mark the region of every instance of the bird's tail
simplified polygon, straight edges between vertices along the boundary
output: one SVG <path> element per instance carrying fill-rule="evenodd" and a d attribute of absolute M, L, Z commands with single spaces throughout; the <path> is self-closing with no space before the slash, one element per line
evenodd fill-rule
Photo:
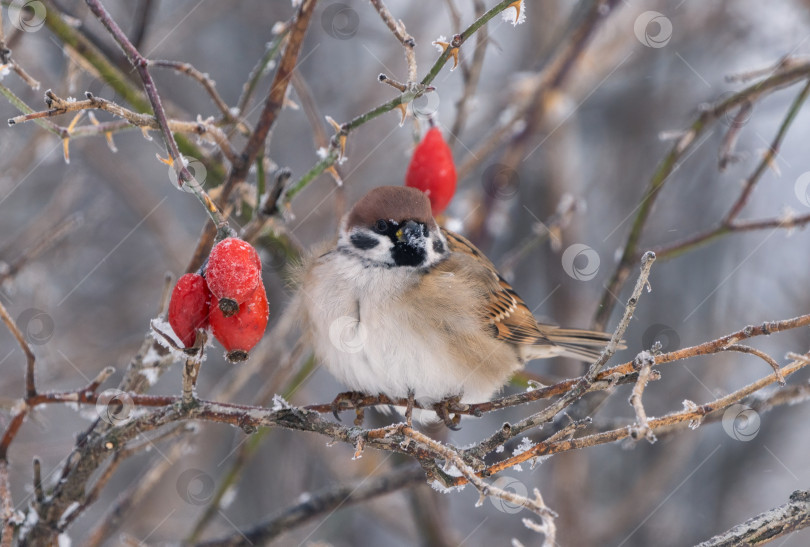
<path fill-rule="evenodd" d="M 532 358 L 548 357 L 549 353 L 589 362 L 596 360 L 607 345 L 612 335 L 604 332 L 576 329 L 553 328 L 544 333 L 545 339 L 537 341 L 533 347 L 538 351 L 529 351 Z M 619 349 L 624 349 L 624 345 L 620 344 Z M 551 348 L 548 347 L 551 342 Z"/>

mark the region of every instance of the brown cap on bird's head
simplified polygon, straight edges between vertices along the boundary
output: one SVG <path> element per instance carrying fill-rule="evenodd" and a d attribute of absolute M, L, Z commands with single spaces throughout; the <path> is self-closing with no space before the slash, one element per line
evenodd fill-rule
<path fill-rule="evenodd" d="M 371 227 L 377 220 L 382 219 L 387 221 L 392 220 L 400 224 L 406 221 L 411 220 L 422 223 L 432 228 L 436 226 L 432 215 L 430 201 L 423 192 L 415 188 L 395 186 L 383 186 L 371 190 L 354 205 L 347 218 L 347 229 L 357 226 Z"/>

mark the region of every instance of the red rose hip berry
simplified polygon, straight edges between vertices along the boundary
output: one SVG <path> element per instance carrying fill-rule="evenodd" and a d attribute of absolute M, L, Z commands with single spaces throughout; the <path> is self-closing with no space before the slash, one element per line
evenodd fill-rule
<path fill-rule="evenodd" d="M 211 294 L 203 277 L 195 273 L 187 273 L 179 278 L 172 292 L 168 312 L 168 320 L 175 333 L 186 348 L 193 346 L 196 338 L 196 330 L 208 328 L 210 302 Z"/>
<path fill-rule="evenodd" d="M 432 212 L 434 216 L 439 214 L 445 210 L 455 193 L 457 176 L 450 148 L 444 140 L 440 130 L 436 127 L 432 127 L 428 131 L 421 142 L 416 146 L 406 174 L 406 186 L 421 190 L 427 195 L 431 203 Z"/>
<path fill-rule="evenodd" d="M 216 306 L 211 307 L 209 319 L 214 335 L 227 351 L 227 359 L 233 363 L 244 361 L 248 358 L 250 350 L 255 346 L 262 337 L 268 323 L 269 309 L 267 298 L 264 286 L 260 284 L 253 294 L 250 299 L 241 304 L 237 313 L 230 316 L 225 316 L 222 310 Z"/>
<path fill-rule="evenodd" d="M 261 262 L 255 249 L 248 243 L 237 238 L 226 238 L 214 246 L 210 254 L 206 271 L 206 281 L 211 292 L 218 301 L 218 306 L 225 316 L 228 317 L 238 312 L 239 306 L 251 298 L 261 282 Z"/>

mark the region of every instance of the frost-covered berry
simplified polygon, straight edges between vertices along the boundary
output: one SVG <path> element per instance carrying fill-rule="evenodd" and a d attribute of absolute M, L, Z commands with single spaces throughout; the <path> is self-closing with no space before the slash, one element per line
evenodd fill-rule
<path fill-rule="evenodd" d="M 188 273 L 179 278 L 172 292 L 168 312 L 168 318 L 170 325 L 185 347 L 192 347 L 195 341 L 197 329 L 204 329 L 208 327 L 210 299 L 211 294 L 203 277 L 195 273 Z"/>
<path fill-rule="evenodd" d="M 218 301 L 218 306 L 226 317 L 233 315 L 239 310 L 239 306 L 252 297 L 257 288 L 261 283 L 261 263 L 257 252 L 250 244 L 237 238 L 226 238 L 214 246 L 209 257 L 206 272 L 206 279 L 209 288 Z"/>
<path fill-rule="evenodd" d="M 212 306 L 210 312 L 209 319 L 214 335 L 227 351 L 227 358 L 231 363 L 240 362 L 247 359 L 250 351 L 262 337 L 268 323 L 269 309 L 267 298 L 264 286 L 260 284 L 253 294 L 250 299 L 241 304 L 237 313 L 231 316 L 226 317 L 220 307 Z"/>

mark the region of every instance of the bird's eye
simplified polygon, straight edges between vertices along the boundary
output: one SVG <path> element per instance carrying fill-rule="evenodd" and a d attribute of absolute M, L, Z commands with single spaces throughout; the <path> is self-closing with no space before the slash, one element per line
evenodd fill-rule
<path fill-rule="evenodd" d="M 381 234 L 387 232 L 388 228 L 388 224 L 385 220 L 381 219 L 380 219 L 375 222 L 373 229 L 377 232 Z"/>

